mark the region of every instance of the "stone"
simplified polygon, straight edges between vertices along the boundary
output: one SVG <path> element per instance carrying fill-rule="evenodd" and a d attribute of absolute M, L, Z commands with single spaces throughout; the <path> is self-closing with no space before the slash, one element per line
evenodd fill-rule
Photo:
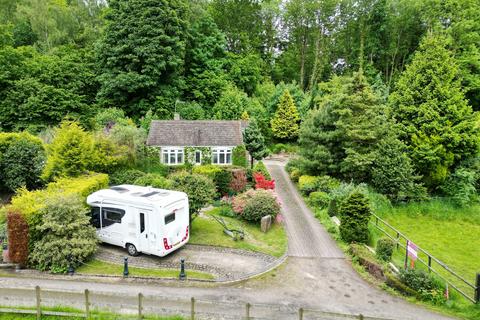
<path fill-rule="evenodd" d="M 272 217 L 271 215 L 267 215 L 267 216 L 262 217 L 261 222 L 261 231 L 265 233 L 269 231 L 271 227 L 272 223 Z"/>

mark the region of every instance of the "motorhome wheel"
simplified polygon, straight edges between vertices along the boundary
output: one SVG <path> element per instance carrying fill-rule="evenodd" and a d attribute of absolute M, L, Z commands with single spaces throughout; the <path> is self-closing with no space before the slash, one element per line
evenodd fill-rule
<path fill-rule="evenodd" d="M 138 252 L 135 246 L 135 245 L 129 243 L 129 244 L 126 245 L 126 248 L 129 255 L 134 256 L 138 256 L 139 253 Z"/>

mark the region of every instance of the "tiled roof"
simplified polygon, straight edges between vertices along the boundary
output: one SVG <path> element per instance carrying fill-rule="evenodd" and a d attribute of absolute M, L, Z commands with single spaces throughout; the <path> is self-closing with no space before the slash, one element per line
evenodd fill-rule
<path fill-rule="evenodd" d="M 236 146 L 243 143 L 243 138 L 242 134 L 248 122 L 244 121 L 205 120 L 204 120 L 158 120 L 152 121 L 147 141 L 148 146 Z"/>

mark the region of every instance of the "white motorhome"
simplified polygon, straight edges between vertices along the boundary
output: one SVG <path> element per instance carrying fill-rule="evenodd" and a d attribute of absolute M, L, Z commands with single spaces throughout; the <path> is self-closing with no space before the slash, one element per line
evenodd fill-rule
<path fill-rule="evenodd" d="M 160 256 L 164 256 L 186 244 L 189 239 L 189 208 L 187 195 L 182 192 L 130 185 L 121 185 L 97 191 L 87 197 L 87 203 L 92 207 L 91 214 L 91 222 L 97 229 L 98 238 L 103 242 L 126 248 L 128 253 L 133 256 L 143 253 Z"/>

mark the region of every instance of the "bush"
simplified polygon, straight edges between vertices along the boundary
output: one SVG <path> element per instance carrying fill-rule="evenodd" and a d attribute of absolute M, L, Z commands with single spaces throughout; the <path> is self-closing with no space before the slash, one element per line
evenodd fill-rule
<path fill-rule="evenodd" d="M 325 208 L 329 205 L 330 201 L 330 197 L 329 196 L 326 192 L 320 191 L 317 191 L 310 193 L 308 200 L 309 204 L 313 207 L 319 208 L 321 209 Z"/>
<path fill-rule="evenodd" d="M 257 161 L 253 167 L 253 173 L 261 173 L 267 180 L 271 180 L 271 178 L 270 174 L 267 169 L 265 165 L 262 161 Z"/>
<path fill-rule="evenodd" d="M 274 219 L 280 210 L 280 206 L 275 195 L 273 191 L 260 189 L 256 190 L 252 197 L 248 199 L 241 215 L 242 218 L 248 221 L 256 222 L 260 221 L 263 216 L 271 215 Z"/>
<path fill-rule="evenodd" d="M 116 124 L 127 125 L 129 120 L 127 119 L 123 110 L 116 108 L 109 108 L 101 110 L 97 113 L 93 119 L 92 127 L 97 130 L 102 130 L 106 128 L 111 127 Z"/>
<path fill-rule="evenodd" d="M 147 135 L 146 131 L 142 128 L 137 128 L 133 122 L 127 125 L 117 124 L 110 130 L 109 135 L 110 139 L 119 146 L 123 146 L 127 151 L 127 158 L 130 163 L 136 163 L 140 160 L 145 156 L 145 144 Z"/>
<path fill-rule="evenodd" d="M 239 215 L 243 213 L 245 207 L 249 199 L 252 198 L 255 193 L 255 190 L 251 189 L 250 189 L 245 192 L 233 197 L 232 202 L 232 208 L 235 213 Z"/>
<path fill-rule="evenodd" d="M 337 188 L 340 186 L 340 182 L 336 179 L 326 175 L 322 176 L 316 177 L 316 190 L 318 191 L 322 191 L 328 193 Z"/>
<path fill-rule="evenodd" d="M 298 169 L 293 169 L 290 174 L 290 178 L 293 182 L 297 183 L 299 180 L 299 179 L 302 174 L 302 172 Z"/>
<path fill-rule="evenodd" d="M 232 170 L 232 179 L 230 183 L 230 189 L 235 193 L 239 193 L 244 191 L 247 185 L 247 178 L 245 170 L 239 169 L 236 169 Z"/>
<path fill-rule="evenodd" d="M 449 176 L 442 187 L 442 189 L 447 196 L 451 197 L 454 203 L 458 206 L 462 207 L 470 205 L 473 203 L 478 201 L 478 197 L 476 187 L 476 174 L 474 171 L 464 168 L 460 167 L 453 173 Z"/>
<path fill-rule="evenodd" d="M 362 243 L 366 243 L 369 237 L 368 224 L 371 214 L 368 198 L 363 194 L 359 192 L 353 192 L 341 205 L 339 211 L 341 219 L 341 224 L 339 230 L 342 239 L 348 243 L 357 242 Z"/>
<path fill-rule="evenodd" d="M 194 166 L 192 170 L 192 173 L 202 175 L 207 177 L 212 180 L 214 180 L 217 173 L 222 171 L 223 170 L 219 166 L 210 164 L 211 165 L 206 165 Z"/>
<path fill-rule="evenodd" d="M 234 166 L 238 166 L 246 168 L 248 166 L 247 155 L 246 149 L 244 145 L 239 145 L 233 149 L 232 156 L 232 163 Z"/>
<path fill-rule="evenodd" d="M 110 175 L 110 184 L 112 185 L 131 184 L 135 184 L 135 181 L 140 178 L 146 175 L 145 174 L 145 173 L 139 170 L 133 169 L 129 169 L 125 170 L 126 169 L 122 170 L 116 171 Z"/>
<path fill-rule="evenodd" d="M 95 136 L 93 150 L 94 148 L 94 153 L 92 156 L 91 164 L 87 168 L 96 172 L 101 172 L 110 173 L 115 171 L 120 167 L 125 166 L 128 162 L 128 148 L 124 146 L 121 146 L 115 143 L 108 137 L 100 133 Z"/>
<path fill-rule="evenodd" d="M 0 188 L 6 188 L 12 191 L 16 191 L 19 187 L 34 188 L 41 186 L 42 182 L 40 178 L 45 165 L 46 153 L 43 143 L 40 139 L 28 133 L 0 133 Z"/>
<path fill-rule="evenodd" d="M 77 267 L 85 261 L 95 253 L 97 246 L 96 232 L 94 227 L 90 225 L 89 216 L 88 217 L 89 210 L 84 206 L 83 199 L 77 195 L 71 195 L 67 196 L 59 195 L 48 200 L 41 212 L 42 219 L 40 224 L 35 227 L 40 236 L 38 241 L 34 243 L 32 251 L 30 255 L 30 261 L 34 267 L 40 270 L 50 270 L 56 273 L 66 272 L 69 266 Z"/>
<path fill-rule="evenodd" d="M 145 186 L 150 186 L 155 188 L 164 189 L 170 189 L 172 185 L 172 181 L 158 174 L 151 173 L 149 174 L 145 174 L 134 181 L 135 186 L 136 185 Z"/>
<path fill-rule="evenodd" d="M 335 199 L 331 199 L 328 206 L 328 214 L 330 217 L 337 216 L 339 214 L 338 201 Z"/>
<path fill-rule="evenodd" d="M 301 175 L 298 181 L 298 185 L 299 189 L 303 194 L 308 195 L 312 192 L 316 191 L 317 185 L 317 177 L 313 176 L 305 175 Z"/>
<path fill-rule="evenodd" d="M 375 278 L 384 280 L 384 271 L 382 267 L 376 260 L 372 253 L 366 248 L 362 245 L 354 244 L 350 244 L 348 251 L 358 260 L 359 264 L 363 266 L 367 272 L 374 276 Z"/>
<path fill-rule="evenodd" d="M 170 177 L 172 181 L 172 189 L 185 192 L 188 196 L 189 200 L 189 205 L 190 219 L 192 220 L 202 208 L 214 199 L 216 191 L 215 186 L 212 180 L 202 175 L 196 174 L 190 174 L 182 172 L 171 175 Z"/>
<path fill-rule="evenodd" d="M 256 189 L 260 189 L 271 190 L 275 189 L 275 180 L 266 180 L 266 178 L 260 173 L 254 173 L 255 187 Z"/>
<path fill-rule="evenodd" d="M 233 177 L 231 172 L 227 170 L 222 170 L 215 173 L 214 180 L 215 185 L 220 196 L 223 196 L 228 195 L 232 192 L 230 185 L 232 181 Z"/>
<path fill-rule="evenodd" d="M 391 261 L 392 256 L 395 245 L 394 241 L 388 238 L 382 238 L 377 241 L 376 250 L 376 255 L 379 259 L 387 262 Z"/>
<path fill-rule="evenodd" d="M 7 218 L 8 246 L 9 244 L 8 250 L 9 258 L 11 262 L 20 264 L 21 266 L 25 266 L 27 262 L 28 256 L 29 230 L 28 224 L 22 215 L 18 212 L 12 211 L 7 214 Z"/>
<path fill-rule="evenodd" d="M 409 269 L 403 270 L 403 268 L 400 272 L 399 278 L 401 282 L 418 293 L 423 300 L 429 300 L 435 303 L 440 303 L 446 300 L 443 295 L 443 288 L 441 284 L 429 274 L 423 271 L 414 269 Z"/>

